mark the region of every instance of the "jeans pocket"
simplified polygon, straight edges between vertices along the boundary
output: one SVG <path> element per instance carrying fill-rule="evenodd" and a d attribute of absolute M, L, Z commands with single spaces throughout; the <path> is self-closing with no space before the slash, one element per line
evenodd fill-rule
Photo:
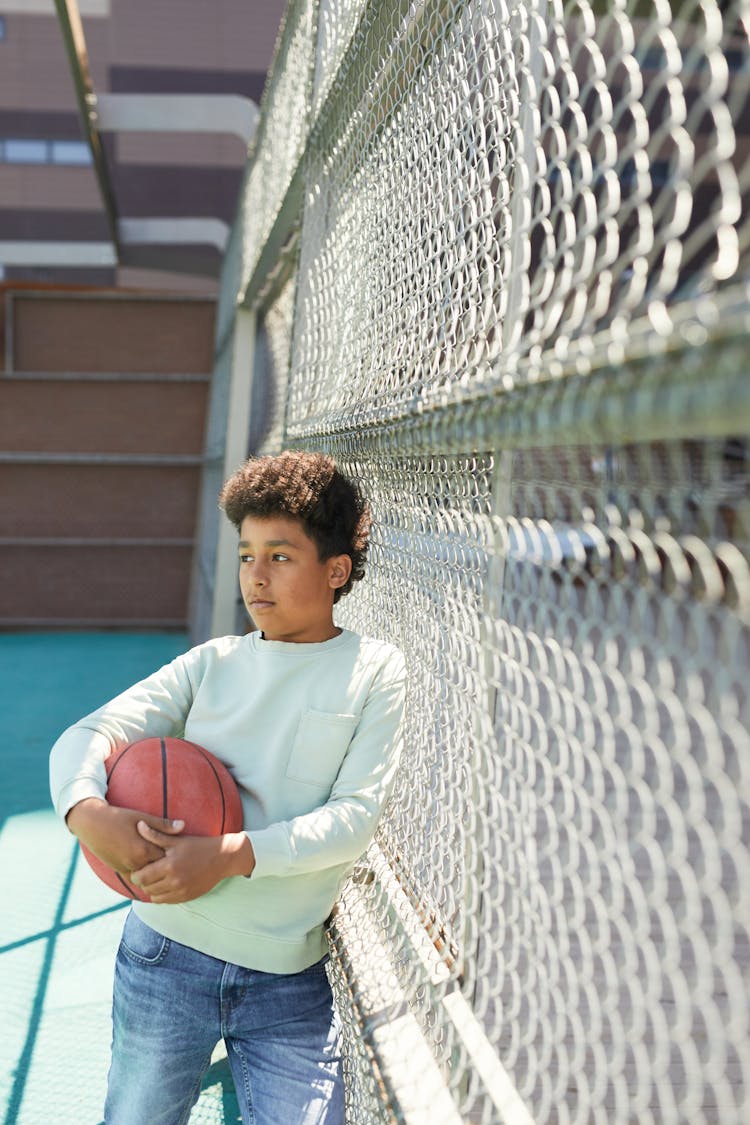
<path fill-rule="evenodd" d="M 142 921 L 135 912 L 131 909 L 126 919 L 122 934 L 120 945 L 120 951 L 131 960 L 141 964 L 155 965 L 161 962 L 166 955 L 170 943 L 168 939 L 154 930 Z"/>

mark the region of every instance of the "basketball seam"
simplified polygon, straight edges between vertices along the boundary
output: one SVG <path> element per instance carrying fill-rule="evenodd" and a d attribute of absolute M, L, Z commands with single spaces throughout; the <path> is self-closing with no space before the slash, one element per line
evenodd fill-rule
<path fill-rule="evenodd" d="M 213 763 L 202 748 L 193 744 L 204 759 L 212 771 L 216 780 L 221 800 L 221 808 L 222 812 L 221 823 L 221 830 L 220 834 L 223 833 L 226 819 L 226 804 L 222 782 L 220 776 Z"/>
<path fill-rule="evenodd" d="M 166 740 L 161 737 L 160 742 L 162 772 L 162 815 L 166 820 L 168 816 L 168 766 Z"/>
<path fill-rule="evenodd" d="M 129 883 L 120 873 L 111 868 L 119 882 L 121 883 L 128 897 L 135 898 L 139 901 L 145 901 L 145 897 L 140 894 L 134 884 Z"/>
<path fill-rule="evenodd" d="M 120 750 L 114 762 L 108 772 L 108 782 L 110 781 L 118 765 L 129 751 L 137 744 L 132 743 L 127 745 Z"/>

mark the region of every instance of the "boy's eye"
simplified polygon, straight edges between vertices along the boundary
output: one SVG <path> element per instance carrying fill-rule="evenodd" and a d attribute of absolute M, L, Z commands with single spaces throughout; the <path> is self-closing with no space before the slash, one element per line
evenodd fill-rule
<path fill-rule="evenodd" d="M 245 553 L 241 553 L 238 560 L 242 563 L 255 561 L 253 555 Z M 271 557 L 273 561 L 289 561 L 289 557 L 282 553 L 276 552 Z"/>

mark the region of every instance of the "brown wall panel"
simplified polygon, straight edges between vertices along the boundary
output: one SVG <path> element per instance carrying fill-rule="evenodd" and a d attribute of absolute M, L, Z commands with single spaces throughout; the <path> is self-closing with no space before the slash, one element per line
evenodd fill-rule
<path fill-rule="evenodd" d="M 118 164 L 116 172 L 118 204 L 122 213 L 132 218 L 166 214 L 171 217 L 197 217 L 220 218 L 230 225 L 234 219 L 242 176 L 242 170 L 239 161 L 236 167 L 179 166 L 142 164 Z"/>
<path fill-rule="evenodd" d="M 0 585 L 0 618 L 6 621 L 35 619 L 116 620 L 126 626 L 129 621 L 147 619 L 185 621 L 187 614 L 189 587 L 189 554 L 159 547 L 121 548 L 70 547 L 53 550 L 30 547 L 0 547 L 0 569 L 5 579 Z"/>
<path fill-rule="evenodd" d="M 0 449 L 8 451 L 31 451 L 120 452 L 174 454 L 201 454 L 208 382 L 123 382 L 86 380 L 19 380 L 9 376 L 0 381 Z"/>
<path fill-rule="evenodd" d="M 11 211 L 29 211 L 29 218 L 19 223 L 19 232 L 24 231 L 24 237 L 50 238 L 50 228 L 54 233 L 54 238 L 63 241 L 76 238 L 77 215 L 82 212 L 87 215 L 99 215 L 102 226 L 106 227 L 106 219 L 102 208 L 100 190 L 92 167 L 21 164 L 0 164 L 0 199 L 4 209 Z M 49 211 L 58 218 L 50 222 L 43 217 Z M 68 218 L 73 226 L 69 229 Z"/>
<path fill-rule="evenodd" d="M 156 3 L 152 0 L 113 0 L 109 24 L 110 40 L 117 47 L 115 62 L 120 65 L 191 68 L 215 70 L 222 69 L 236 70 L 266 68 L 270 60 L 285 4 L 284 0 L 267 0 L 250 4 L 245 0 L 182 0 L 178 3 Z"/>
<path fill-rule="evenodd" d="M 83 136 L 79 114 L 71 111 L 63 112 L 52 109 L 37 110 L 22 108 L 9 108 L 0 103 L 0 136 L 7 137 L 80 140 Z"/>
<path fill-rule="evenodd" d="M 213 330 L 215 306 L 212 301 L 164 301 L 116 299 L 84 299 L 73 297 L 39 299 L 16 294 L 13 300 L 14 367 L 16 371 L 57 372 L 205 373 L 211 370 L 213 353 Z"/>
<path fill-rule="evenodd" d="M 233 168 L 172 167 L 168 164 L 117 164 L 117 200 L 122 213 L 132 218 L 158 216 L 223 218 L 225 223 L 232 224 L 237 207 L 237 198 L 242 180 L 240 164 Z M 187 182 L 190 186 L 190 192 L 183 189 Z"/>
<path fill-rule="evenodd" d="M 57 241 L 61 239 L 61 230 L 65 231 L 65 241 L 109 241 L 110 235 L 106 218 L 103 212 L 92 210 L 76 210 L 46 207 L 33 208 L 26 196 L 27 206 L 23 205 L 24 185 L 21 181 L 17 186 L 17 207 L 0 206 L 0 239 L 10 241 L 35 239 Z M 0 190 L 3 184 L 5 170 L 0 167 Z M 9 194 L 2 194 L 3 203 L 9 201 Z M 70 189 L 75 191 L 75 184 Z"/>
<path fill-rule="evenodd" d="M 131 537 L 192 537 L 195 529 L 200 469 L 196 467 L 111 466 L 47 464 L 2 464 L 0 468 L 0 539 L 17 536 L 74 538 Z M 190 555 L 189 548 L 180 549 L 179 554 Z M 54 553 L 49 547 L 41 553 Z"/>
<path fill-rule="evenodd" d="M 266 69 L 220 69 L 212 70 L 195 67 L 188 68 L 156 66 L 124 66 L 116 64 L 110 68 L 110 89 L 112 93 L 165 94 L 224 94 L 245 96 L 259 103 L 263 94 L 266 78 Z"/>
<path fill-rule="evenodd" d="M 53 107 L 59 111 L 76 113 L 76 97 L 58 21 L 52 8 L 48 15 L 33 13 L 13 12 L 6 15 L 6 39 L 3 44 L 0 71 L 0 103 L 5 107 L 44 111 Z"/>

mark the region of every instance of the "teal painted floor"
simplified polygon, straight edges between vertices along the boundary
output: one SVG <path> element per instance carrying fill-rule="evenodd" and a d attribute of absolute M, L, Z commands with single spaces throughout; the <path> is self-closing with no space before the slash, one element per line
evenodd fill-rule
<path fill-rule="evenodd" d="M 100 1125 L 109 1054 L 111 988 L 114 958 L 127 903 L 98 881 L 80 857 L 76 843 L 51 811 L 47 782 L 48 750 L 62 729 L 139 678 L 171 659 L 188 645 L 184 634 L 10 634 L 0 634 L 0 993 L 3 1029 L 0 1038 L 0 1124 L 14 1125 Z M 190 1119 L 192 1125 L 226 1125 L 240 1120 L 226 1059 L 219 1048 L 204 1084 L 204 1089 Z"/>

